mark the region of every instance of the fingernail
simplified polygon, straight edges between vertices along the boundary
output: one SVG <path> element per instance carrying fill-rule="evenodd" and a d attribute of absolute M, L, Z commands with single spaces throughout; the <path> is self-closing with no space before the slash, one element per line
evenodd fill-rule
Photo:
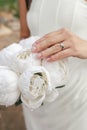
<path fill-rule="evenodd" d="M 32 46 L 34 46 L 38 44 L 40 42 L 37 41 L 35 42 L 34 42 Z"/>
<path fill-rule="evenodd" d="M 36 52 L 37 49 L 34 45 L 31 50 L 32 52 Z"/>
<path fill-rule="evenodd" d="M 40 53 L 38 53 L 37 56 L 37 58 L 42 58 L 42 54 Z"/>
<path fill-rule="evenodd" d="M 36 42 L 32 44 L 32 48 L 34 46 L 36 46 Z"/>
<path fill-rule="evenodd" d="M 50 61 L 51 61 L 51 58 L 48 58 L 45 60 Z"/>

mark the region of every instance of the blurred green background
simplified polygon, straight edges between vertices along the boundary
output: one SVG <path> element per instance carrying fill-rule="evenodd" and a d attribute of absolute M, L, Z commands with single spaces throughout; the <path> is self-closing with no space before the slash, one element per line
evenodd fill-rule
<path fill-rule="evenodd" d="M 19 13 L 18 4 L 18 0 L 0 0 L 0 10 L 3 11 L 1 10 L 12 12 L 13 14 L 14 15 L 18 17 L 19 17 Z"/>

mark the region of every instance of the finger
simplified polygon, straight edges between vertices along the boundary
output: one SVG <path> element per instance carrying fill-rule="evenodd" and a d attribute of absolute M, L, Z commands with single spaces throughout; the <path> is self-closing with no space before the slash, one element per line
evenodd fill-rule
<path fill-rule="evenodd" d="M 33 45 L 35 45 L 41 42 L 47 38 L 51 37 L 55 37 L 53 36 L 58 35 L 62 33 L 63 31 L 63 29 L 62 29 L 55 31 L 47 34 L 41 38 L 36 41 Z"/>
<path fill-rule="evenodd" d="M 69 57 L 73 55 L 73 53 L 71 49 L 66 49 L 62 51 L 60 51 L 60 52 L 53 55 L 46 60 L 51 62 L 52 61 L 54 61 L 64 59 L 64 58 Z"/>
<path fill-rule="evenodd" d="M 63 41 L 64 41 L 65 37 L 64 35 L 58 35 L 53 37 L 47 38 L 46 38 L 39 43 L 40 44 L 33 45 L 32 50 L 32 52 L 38 52 L 42 51 L 51 46 L 57 43 L 59 43 Z"/>
<path fill-rule="evenodd" d="M 54 45 L 49 48 L 48 48 L 37 55 L 38 58 L 45 58 L 50 56 L 60 51 L 61 51 L 61 47 L 60 44 L 56 44 Z M 67 42 L 63 42 L 65 43 L 61 43 L 64 45 L 64 49 L 69 48 L 69 44 Z"/>
<path fill-rule="evenodd" d="M 53 46 L 49 48 L 48 48 L 40 53 L 38 54 L 37 55 L 38 58 L 45 58 L 51 56 L 52 54 L 56 54 L 55 53 L 60 51 L 61 49 L 59 44 L 57 44 Z"/>

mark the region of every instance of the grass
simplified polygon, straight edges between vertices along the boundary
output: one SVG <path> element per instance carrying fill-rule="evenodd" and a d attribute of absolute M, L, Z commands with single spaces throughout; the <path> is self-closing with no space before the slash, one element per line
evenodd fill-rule
<path fill-rule="evenodd" d="M 0 0 L 0 6 L 5 6 L 7 4 L 11 4 L 15 2 L 17 0 Z"/>
<path fill-rule="evenodd" d="M 12 14 L 18 17 L 19 15 L 18 2 L 18 0 L 0 0 L 0 10 L 3 11 L 8 11 L 14 13 Z"/>

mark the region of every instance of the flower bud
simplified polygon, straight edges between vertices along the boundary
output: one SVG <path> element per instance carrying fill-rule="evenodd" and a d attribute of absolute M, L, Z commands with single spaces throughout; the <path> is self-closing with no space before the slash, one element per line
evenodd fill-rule
<path fill-rule="evenodd" d="M 15 103 L 18 99 L 20 94 L 18 87 L 18 77 L 15 72 L 12 71 L 12 70 L 5 66 L 0 66 L 0 105 L 9 106 L 15 104 Z"/>

